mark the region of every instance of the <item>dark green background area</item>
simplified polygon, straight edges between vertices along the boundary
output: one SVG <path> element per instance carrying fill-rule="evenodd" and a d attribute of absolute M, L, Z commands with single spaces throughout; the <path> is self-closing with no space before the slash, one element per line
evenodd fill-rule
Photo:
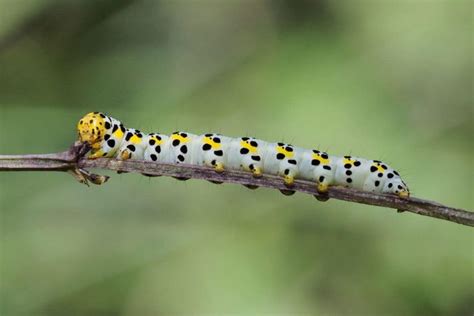
<path fill-rule="evenodd" d="M 287 141 L 295 145 L 326 150 L 335 155 L 351 154 L 385 161 L 400 171 L 414 195 L 472 211 L 473 60 L 472 1 L 291 1 L 207 0 L 191 1 L 112 0 L 104 1 L 0 0 L 0 154 L 46 153 L 65 150 L 76 138 L 76 120 L 89 111 L 103 111 L 142 131 L 169 133 L 179 129 L 197 133 L 216 132 L 232 136 L 250 135 L 273 141 Z M 64 173 L 1 173 L 0 178 L 0 315 L 9 315 L 335 315 L 471 315 L 474 311 L 474 235 L 469 227 L 386 209 L 332 200 L 322 203 L 307 195 L 282 196 L 278 191 L 263 189 L 251 191 L 237 185 L 216 185 L 201 181 L 180 182 L 173 179 L 108 173 L 112 178 L 105 186 L 83 187 Z"/>

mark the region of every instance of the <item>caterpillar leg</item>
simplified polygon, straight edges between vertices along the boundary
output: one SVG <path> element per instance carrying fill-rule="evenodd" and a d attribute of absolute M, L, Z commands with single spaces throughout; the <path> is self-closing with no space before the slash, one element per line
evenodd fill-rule
<path fill-rule="evenodd" d="M 210 182 L 214 184 L 222 184 L 223 182 L 222 181 L 212 180 L 207 180 Z"/>
<path fill-rule="evenodd" d="M 323 181 L 318 181 L 317 186 L 316 184 L 316 189 L 319 194 L 313 196 L 319 201 L 324 202 L 330 199 L 329 198 L 327 195 L 327 194 L 329 187 L 328 183 L 324 181 L 324 177 L 322 180 L 321 178 L 319 179 Z"/>
<path fill-rule="evenodd" d="M 257 185 L 244 184 L 243 186 L 247 187 L 249 189 L 254 190 L 260 187 Z"/>
<path fill-rule="evenodd" d="M 99 151 L 91 152 L 93 153 L 89 154 L 88 159 L 95 159 L 99 158 L 104 157 L 105 153 L 102 149 L 97 150 Z"/>
<path fill-rule="evenodd" d="M 290 196 L 296 193 L 294 192 L 296 191 L 291 190 L 287 190 L 281 189 L 279 190 L 283 195 L 288 196 Z"/>
<path fill-rule="evenodd" d="M 250 168 L 253 176 L 257 178 L 261 177 L 263 175 L 262 172 L 261 168 L 259 167 L 255 167 L 252 165 L 251 164 Z"/>
<path fill-rule="evenodd" d="M 215 162 L 214 169 L 217 173 L 221 173 L 224 172 L 225 168 L 224 169 L 224 164 L 221 162 L 217 162 L 216 164 Z"/>
<path fill-rule="evenodd" d="M 293 175 L 285 175 L 284 178 L 284 184 L 288 187 L 292 187 L 294 184 L 294 180 L 295 180 Z"/>
<path fill-rule="evenodd" d="M 409 194 L 410 196 L 409 192 L 405 191 L 400 191 L 398 194 L 399 197 L 402 198 L 406 199 L 409 198 Z"/>
<path fill-rule="evenodd" d="M 324 195 L 314 195 L 315 198 L 319 201 L 324 202 L 329 200 L 329 197 L 328 197 Z"/>
<path fill-rule="evenodd" d="M 121 160 L 127 160 L 131 158 L 132 154 L 131 152 L 130 152 L 126 149 L 122 151 L 120 155 Z"/>
<path fill-rule="evenodd" d="M 327 193 L 328 189 L 329 189 L 329 185 L 325 183 L 318 183 L 316 187 L 317 191 L 320 193 Z"/>

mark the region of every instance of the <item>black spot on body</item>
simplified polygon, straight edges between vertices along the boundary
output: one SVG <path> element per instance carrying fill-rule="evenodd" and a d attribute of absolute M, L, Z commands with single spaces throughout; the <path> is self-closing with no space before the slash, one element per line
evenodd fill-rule
<path fill-rule="evenodd" d="M 158 144 L 155 148 L 156 153 L 160 154 L 159 153 L 161 152 L 161 148 Z"/>
<path fill-rule="evenodd" d="M 150 157 L 153 161 L 156 161 L 157 160 L 157 156 L 155 154 L 151 154 Z"/>
<path fill-rule="evenodd" d="M 321 152 L 318 150 L 313 149 L 313 151 L 312 149 L 313 153 L 318 154 Z"/>
<path fill-rule="evenodd" d="M 284 149 L 289 152 L 293 152 L 293 148 L 288 146 Z"/>
<path fill-rule="evenodd" d="M 106 121 L 105 123 L 105 127 L 106 129 L 110 129 L 111 128 L 111 124 L 110 123 Z"/>
<path fill-rule="evenodd" d="M 325 177 L 324 176 L 320 176 L 319 179 L 319 181 L 320 183 L 324 181 L 325 179 Z"/>
<path fill-rule="evenodd" d="M 328 159 L 329 158 L 328 154 L 324 153 L 320 155 L 322 156 L 321 157 L 324 159 Z"/>
<path fill-rule="evenodd" d="M 249 140 L 249 137 L 242 137 L 242 140 L 245 141 Z"/>
<path fill-rule="evenodd" d="M 312 165 L 314 166 L 318 166 L 320 164 L 320 160 L 316 159 L 313 159 L 311 162 Z"/>
<path fill-rule="evenodd" d="M 115 140 L 111 139 L 110 138 L 107 142 L 107 145 L 110 147 L 114 147 L 115 145 Z"/>
<path fill-rule="evenodd" d="M 186 159 L 185 158 L 184 156 L 180 154 L 180 155 L 177 156 L 178 160 L 181 162 L 182 162 Z"/>
<path fill-rule="evenodd" d="M 383 173 L 378 173 L 378 177 L 381 177 L 379 178 L 383 177 Z"/>
<path fill-rule="evenodd" d="M 387 166 L 384 164 L 382 164 L 381 167 L 385 170 L 387 170 Z"/>
<path fill-rule="evenodd" d="M 261 157 L 259 156 L 251 156 L 251 159 L 255 161 L 260 161 L 261 159 Z"/>
<path fill-rule="evenodd" d="M 180 144 L 180 140 L 178 139 L 174 139 L 172 143 L 173 146 L 175 147 L 179 145 Z"/>
<path fill-rule="evenodd" d="M 359 161 L 355 161 L 354 164 L 354 166 L 359 167 L 361 164 L 361 162 Z"/>
<path fill-rule="evenodd" d="M 327 170 L 331 170 L 332 169 L 329 165 L 325 165 L 324 164 L 323 169 Z"/>
<path fill-rule="evenodd" d="M 188 150 L 187 146 L 186 145 L 182 145 L 184 146 L 181 146 L 180 151 L 184 154 L 186 154 Z"/>
<path fill-rule="evenodd" d="M 112 132 L 113 133 L 118 129 L 118 125 L 114 124 Z"/>
<path fill-rule="evenodd" d="M 130 132 L 129 131 L 126 135 L 125 140 L 127 141 L 131 140 L 129 139 L 134 135 Z"/>
<path fill-rule="evenodd" d="M 153 146 L 156 142 L 154 139 L 150 139 L 149 141 L 149 145 Z"/>
<path fill-rule="evenodd" d="M 285 145 L 284 143 L 278 142 L 277 145 L 281 147 Z"/>
<path fill-rule="evenodd" d="M 206 143 L 206 145 L 205 143 L 202 147 L 202 150 L 207 151 L 211 149 L 213 147 L 211 145 Z"/>
<path fill-rule="evenodd" d="M 183 138 L 187 138 L 188 135 L 186 133 L 182 133 L 180 134 Z"/>
<path fill-rule="evenodd" d="M 388 173 L 387 176 L 390 180 L 392 178 L 395 176 L 391 173 Z"/>
<path fill-rule="evenodd" d="M 352 165 L 350 163 L 346 163 L 345 165 L 344 163 L 344 167 L 347 169 L 350 169 Z"/>
<path fill-rule="evenodd" d="M 393 186 L 392 182 L 391 184 L 390 182 L 388 185 L 388 188 L 392 188 Z"/>
<path fill-rule="evenodd" d="M 104 136 L 104 140 L 108 141 L 107 140 L 111 137 L 110 136 L 109 134 L 105 134 Z"/>
<path fill-rule="evenodd" d="M 258 143 L 255 141 L 250 141 L 250 145 L 253 147 L 258 147 Z"/>
<path fill-rule="evenodd" d="M 375 166 L 371 166 L 370 169 L 371 172 L 375 172 L 379 169 Z"/>
<path fill-rule="evenodd" d="M 393 171 L 393 173 L 398 176 L 399 176 L 399 173 L 397 171 Z"/>
<path fill-rule="evenodd" d="M 376 188 L 377 187 L 380 185 L 380 181 L 376 180 L 374 184 L 375 184 Z"/>
<path fill-rule="evenodd" d="M 404 188 L 400 185 L 398 185 L 397 188 L 401 190 L 402 189 Z"/>
<path fill-rule="evenodd" d="M 218 150 L 213 153 L 217 156 L 223 156 L 223 151 L 222 150 Z"/>
<path fill-rule="evenodd" d="M 125 128 L 122 123 L 120 126 L 121 131 L 124 133 L 125 132 Z"/>
<path fill-rule="evenodd" d="M 288 163 L 293 165 L 297 165 L 297 161 L 293 159 L 289 159 L 291 160 L 288 160 Z"/>
<path fill-rule="evenodd" d="M 221 143 L 221 141 L 219 137 L 214 137 L 213 140 L 215 143 Z"/>
<path fill-rule="evenodd" d="M 100 114 L 99 113 L 100 117 L 105 118 L 105 115 L 101 113 Z"/>
<path fill-rule="evenodd" d="M 136 150 L 135 146 L 130 144 L 130 145 L 127 146 L 127 148 L 133 152 Z"/>
<path fill-rule="evenodd" d="M 347 177 L 348 176 L 352 175 L 352 171 L 351 170 L 347 170 L 346 173 Z"/>
<path fill-rule="evenodd" d="M 249 153 L 249 149 L 245 148 L 241 148 L 240 151 L 241 154 L 244 155 Z"/>
<path fill-rule="evenodd" d="M 212 133 L 208 133 L 203 136 L 208 137 L 210 137 L 214 135 Z"/>
<path fill-rule="evenodd" d="M 346 179 L 347 183 L 352 183 L 352 179 L 350 178 L 348 178 Z"/>
<path fill-rule="evenodd" d="M 281 153 L 278 153 L 276 156 L 277 159 L 279 160 L 283 160 L 285 157 L 285 155 Z"/>
<path fill-rule="evenodd" d="M 284 172 L 285 175 L 288 175 L 290 170 L 289 169 L 285 169 Z"/>

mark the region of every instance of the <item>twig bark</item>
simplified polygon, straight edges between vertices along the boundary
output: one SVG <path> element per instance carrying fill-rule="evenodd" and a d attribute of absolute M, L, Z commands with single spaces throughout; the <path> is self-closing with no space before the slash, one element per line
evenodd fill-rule
<path fill-rule="evenodd" d="M 405 211 L 441 219 L 469 226 L 474 226 L 474 212 L 446 206 L 435 202 L 412 197 L 407 199 L 392 195 L 371 193 L 342 187 L 331 187 L 326 195 L 317 192 L 315 184 L 308 181 L 297 180 L 291 189 L 285 186 L 280 178 L 276 176 L 266 175 L 260 178 L 255 178 L 249 173 L 238 171 L 226 171 L 222 173 L 217 173 L 212 169 L 207 167 L 181 164 L 161 164 L 147 161 L 133 160 L 124 161 L 113 159 L 104 158 L 92 160 L 82 157 L 87 150 L 84 145 L 76 144 L 68 151 L 59 153 L 38 155 L 0 155 L 0 171 L 65 171 L 70 173 L 79 181 L 86 184 L 90 182 L 97 184 L 103 184 L 109 177 L 93 174 L 84 169 L 89 168 L 107 169 L 122 172 L 133 172 L 145 174 L 151 176 L 169 176 L 181 179 L 202 179 L 218 183 L 233 183 L 240 184 L 250 187 L 265 187 L 277 189 L 288 195 L 298 192 L 314 195 L 318 200 L 323 201 L 332 198 L 347 201 L 396 209 L 400 212 Z"/>

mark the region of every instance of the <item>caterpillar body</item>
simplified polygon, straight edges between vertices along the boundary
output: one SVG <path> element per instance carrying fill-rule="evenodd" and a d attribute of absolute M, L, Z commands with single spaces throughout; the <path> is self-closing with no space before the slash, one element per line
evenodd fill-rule
<path fill-rule="evenodd" d="M 216 172 L 222 172 L 227 169 L 232 170 L 242 170 L 252 173 L 255 178 L 265 174 L 281 176 L 286 186 L 291 187 L 296 179 L 313 180 L 319 193 L 326 192 L 330 186 L 338 185 L 372 192 L 396 194 L 401 197 L 409 197 L 409 189 L 396 170 L 379 160 L 371 160 L 350 156 L 337 157 L 315 149 L 306 149 L 279 142 L 278 143 L 268 142 L 251 137 L 234 138 L 212 133 L 197 135 L 186 132 L 175 132 L 170 135 L 155 133 L 146 134 L 136 129 L 126 127 L 118 120 L 99 112 L 92 112 L 87 114 L 78 122 L 77 127 L 80 142 L 88 142 L 91 148 L 87 158 L 114 157 L 121 160 L 134 159 L 166 163 L 204 165 L 214 168 Z"/>

